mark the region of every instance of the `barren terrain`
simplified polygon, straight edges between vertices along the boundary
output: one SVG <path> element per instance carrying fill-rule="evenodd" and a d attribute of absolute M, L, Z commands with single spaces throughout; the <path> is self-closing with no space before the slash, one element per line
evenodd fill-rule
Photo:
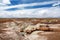
<path fill-rule="evenodd" d="M 16 19 L 12 18 L 12 19 L 5 18 L 1 19 L 0 20 L 0 40 L 60 40 L 60 19 L 56 18 L 51 19 L 53 18 L 19 18 L 21 19 L 17 18 Z"/>

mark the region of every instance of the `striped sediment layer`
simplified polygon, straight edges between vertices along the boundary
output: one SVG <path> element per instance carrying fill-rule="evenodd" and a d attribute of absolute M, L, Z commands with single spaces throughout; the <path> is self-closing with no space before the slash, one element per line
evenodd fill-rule
<path fill-rule="evenodd" d="M 34 19 L 30 18 L 22 18 L 18 19 L 20 18 L 14 19 L 15 18 L 11 19 L 6 18 L 8 19 L 2 18 L 4 19 L 0 19 L 0 40 L 60 40 L 60 19 L 55 18 L 51 19 L 53 18 L 47 18 L 41 19 L 43 18 L 37 19 L 39 18 L 32 18 Z"/>

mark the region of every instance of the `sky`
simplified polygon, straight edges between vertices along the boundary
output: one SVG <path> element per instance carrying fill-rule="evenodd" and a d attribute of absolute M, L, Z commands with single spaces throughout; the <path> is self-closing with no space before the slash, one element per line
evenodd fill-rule
<path fill-rule="evenodd" d="M 60 8 L 60 0 L 0 0 L 0 18 L 60 18 L 60 10 L 59 12 Z"/>

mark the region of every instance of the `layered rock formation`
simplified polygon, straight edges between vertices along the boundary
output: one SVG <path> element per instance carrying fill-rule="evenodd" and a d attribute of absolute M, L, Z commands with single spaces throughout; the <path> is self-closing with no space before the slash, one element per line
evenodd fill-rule
<path fill-rule="evenodd" d="M 0 40 L 60 40 L 60 24 L 56 24 L 58 23 L 60 23 L 54 20 L 50 21 L 48 19 L 48 22 L 46 24 L 44 20 L 42 24 L 41 22 L 43 21 L 38 22 L 40 21 L 35 19 L 34 20 L 30 19 L 29 20 L 25 19 L 24 20 L 22 19 L 17 19 L 19 20 L 13 19 L 4 19 L 6 20 L 2 19 L 0 21 Z M 54 23 L 53 25 L 53 23 L 52 22 L 55 22 Z M 50 22 L 51 24 L 48 23 Z"/>

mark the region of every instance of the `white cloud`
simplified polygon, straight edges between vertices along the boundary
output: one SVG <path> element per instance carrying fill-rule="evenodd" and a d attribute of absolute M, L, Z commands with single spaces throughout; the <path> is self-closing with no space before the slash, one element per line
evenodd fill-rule
<path fill-rule="evenodd" d="M 18 18 L 24 18 L 22 17 L 27 18 L 25 17 L 32 18 L 41 18 L 50 17 L 54 18 L 52 17 L 60 17 L 60 10 L 59 12 L 60 8 L 56 7 L 51 7 L 53 8 L 44 8 L 32 9 L 27 9 L 23 10 L 11 11 L 7 12 L 9 11 L 1 11 L 0 13 L 0 17 L 4 18 L 2 17 L 11 18 L 15 18 L 13 17 Z"/>
<path fill-rule="evenodd" d="M 10 0 L 2 0 L 2 3 L 5 4 L 10 4 Z"/>
<path fill-rule="evenodd" d="M 53 6 L 59 6 L 60 5 L 60 1 L 57 2 L 52 5 Z"/>
<path fill-rule="evenodd" d="M 38 3 L 26 4 L 19 5 L 11 6 L 1 6 L 0 9 L 0 18 L 24 18 L 22 17 L 27 18 L 25 17 L 34 18 L 39 18 L 52 17 L 52 18 L 55 17 L 60 17 L 60 10 L 59 12 L 60 8 L 60 7 L 55 7 L 47 8 L 43 8 L 31 9 L 24 9 L 24 7 L 29 6 L 31 6 L 42 5 L 54 3 L 52 6 L 56 5 L 55 2 L 57 1 L 52 1 L 48 2 Z M 4 9 L 8 9 L 9 8 L 21 8 L 23 10 L 10 11 L 4 11 Z M 58 2 L 58 4 L 59 4 L 59 3 Z"/>
<path fill-rule="evenodd" d="M 57 2 L 58 1 L 49 1 L 51 2 L 46 2 L 34 3 L 27 4 L 23 4 L 12 6 L 8 6 L 2 7 L 4 6 L 0 7 L 4 10 L 4 9 L 15 8 L 22 8 L 23 10 L 24 7 L 31 6 L 43 5 L 50 4 Z"/>

